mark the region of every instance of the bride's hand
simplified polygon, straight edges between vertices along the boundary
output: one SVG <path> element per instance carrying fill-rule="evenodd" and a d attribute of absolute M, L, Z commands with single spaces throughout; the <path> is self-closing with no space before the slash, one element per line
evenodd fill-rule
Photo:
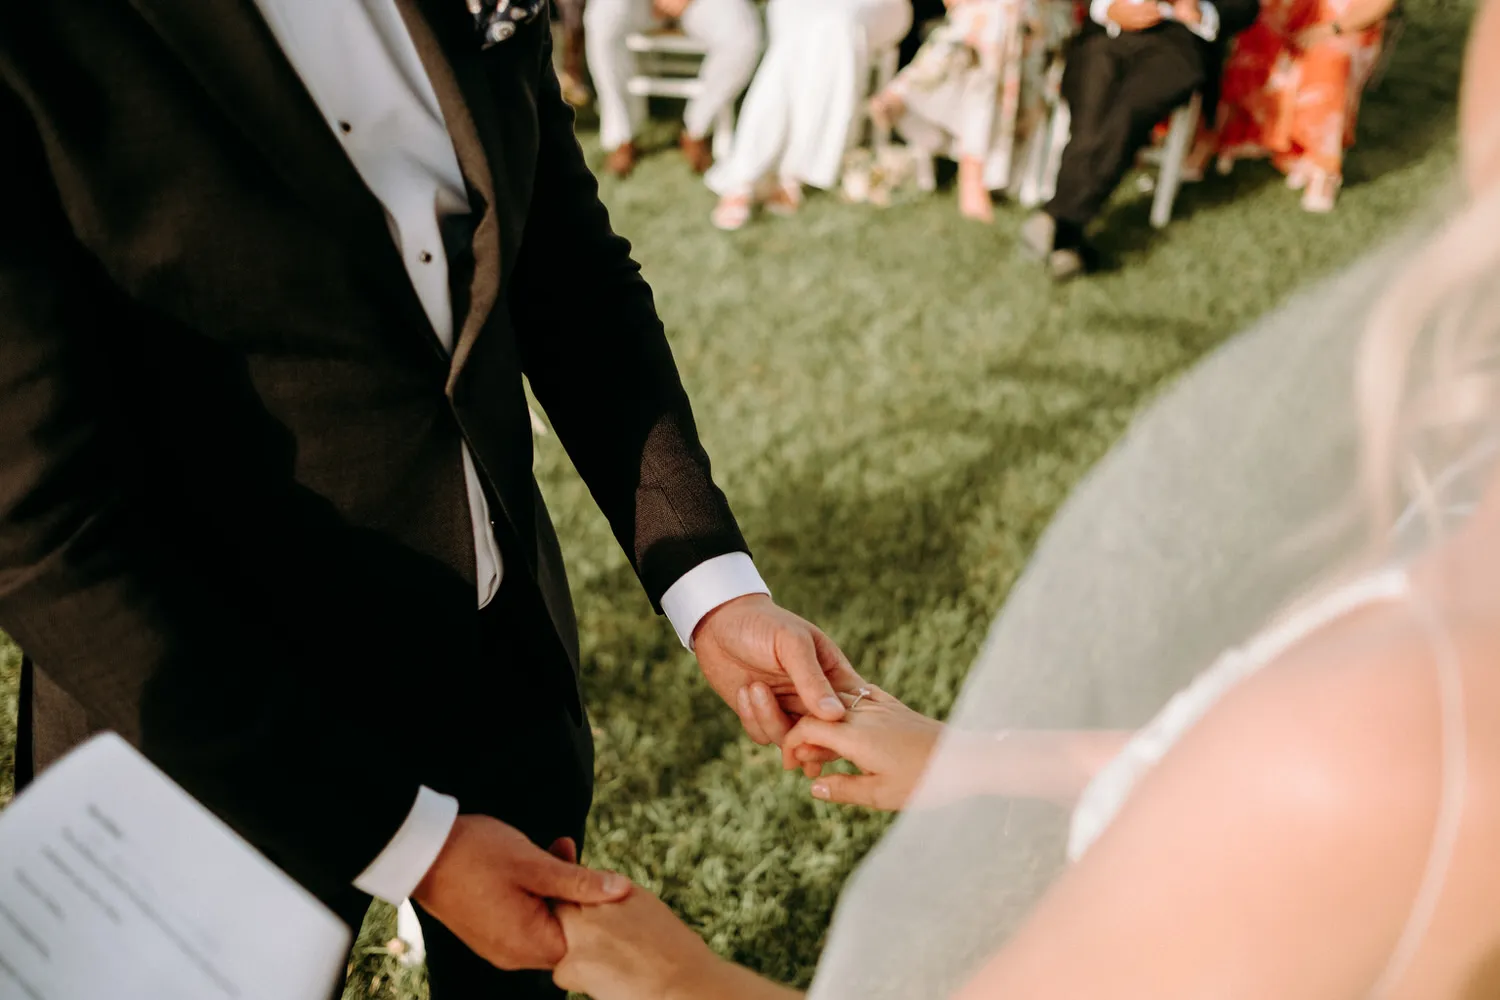
<path fill-rule="evenodd" d="M 716 995 L 713 985 L 716 969 L 723 964 L 700 937 L 678 919 L 666 905 L 645 889 L 637 888 L 620 904 L 594 906 L 558 905 L 555 909 L 566 939 L 566 956 L 554 971 L 554 982 L 565 990 L 586 994 L 598 1000 L 671 1000 L 676 997 L 699 999 Z"/>
<path fill-rule="evenodd" d="M 868 694 L 858 700 L 841 722 L 832 723 L 807 716 L 790 730 L 783 745 L 784 761 L 788 769 L 802 764 L 808 747 L 832 752 L 857 765 L 862 775 L 827 774 L 815 779 L 810 790 L 815 797 L 828 801 L 855 804 L 886 810 L 903 809 L 926 768 L 934 748 L 944 729 L 943 724 L 917 713 L 883 691 L 869 685 Z"/>

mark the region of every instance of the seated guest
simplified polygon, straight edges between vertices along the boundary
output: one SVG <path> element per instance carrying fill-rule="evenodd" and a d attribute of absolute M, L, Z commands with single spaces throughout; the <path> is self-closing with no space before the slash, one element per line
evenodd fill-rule
<path fill-rule="evenodd" d="M 873 60 L 881 51 L 895 48 L 911 27 L 912 9 L 909 0 L 770 0 L 767 10 L 769 44 L 743 104 L 730 155 L 710 171 L 706 181 L 721 198 L 711 218 L 720 229 L 731 230 L 745 226 L 758 204 L 778 213 L 792 213 L 800 206 L 803 185 L 826 189 L 835 185 L 853 129 L 859 125 Z"/>
<path fill-rule="evenodd" d="M 1061 281 L 1085 272 L 1093 257 L 1085 240 L 1085 228 L 1094 220 L 1158 125 L 1196 92 L 1204 92 L 1204 107 L 1214 108 L 1227 39 L 1252 24 L 1258 12 L 1258 0 L 1178 0 L 1171 4 L 1149 0 L 1093 0 L 1087 20 L 1070 50 L 1061 88 L 1071 113 L 1071 137 L 1063 151 L 1053 200 L 1024 224 L 1021 237 L 1026 248 L 1046 260 L 1051 277 Z"/>
<path fill-rule="evenodd" d="M 1226 64 L 1218 119 L 1219 129 L 1206 148 L 1200 148 L 1200 164 L 1217 149 L 1221 169 L 1227 171 L 1237 158 L 1268 157 L 1286 174 L 1289 187 L 1302 190 L 1302 207 L 1311 213 L 1332 211 L 1342 182 L 1344 152 L 1353 145 L 1360 98 L 1380 59 L 1386 21 L 1394 0 L 1264 0 L 1259 20 L 1239 38 Z"/>
<path fill-rule="evenodd" d="M 1045 0 L 949 0 L 949 16 L 931 32 L 911 63 L 871 101 L 871 114 L 878 122 L 894 127 L 910 145 L 927 154 L 947 156 L 958 162 L 959 209 L 965 217 L 985 222 L 994 220 L 990 192 L 1008 187 L 1013 173 L 1017 140 L 1030 134 L 1046 119 L 1045 78 L 1049 56 L 1073 30 L 1071 5 Z"/>
<path fill-rule="evenodd" d="M 634 120 L 628 82 L 634 67 L 634 58 L 626 46 L 630 34 L 674 21 L 687 36 L 703 44 L 709 52 L 699 72 L 704 90 L 687 104 L 680 147 L 695 171 L 702 173 L 713 163 L 708 137 L 721 110 L 740 96 L 754 72 L 761 51 L 762 33 L 759 15 L 752 0 L 589 0 L 584 15 L 586 52 L 597 96 L 601 143 L 608 152 L 605 169 L 619 177 L 629 176 L 637 163 L 636 130 L 641 123 Z"/>

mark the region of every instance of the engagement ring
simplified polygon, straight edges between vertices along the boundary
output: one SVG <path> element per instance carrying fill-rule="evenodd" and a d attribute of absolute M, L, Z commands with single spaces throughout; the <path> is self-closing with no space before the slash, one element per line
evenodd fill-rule
<path fill-rule="evenodd" d="M 871 694 L 870 688 L 860 688 L 854 695 L 854 700 L 849 706 L 850 712 L 859 705 L 859 703 Z"/>

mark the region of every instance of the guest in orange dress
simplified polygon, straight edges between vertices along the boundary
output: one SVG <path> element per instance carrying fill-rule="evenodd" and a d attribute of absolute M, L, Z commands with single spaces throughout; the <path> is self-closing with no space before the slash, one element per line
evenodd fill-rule
<path fill-rule="evenodd" d="M 1393 0 L 1264 0 L 1258 22 L 1238 38 L 1224 70 L 1217 132 L 1199 152 L 1200 164 L 1217 148 L 1220 172 L 1227 172 L 1237 158 L 1268 157 L 1286 174 L 1288 186 L 1303 192 L 1302 203 L 1307 211 L 1326 212 L 1333 209 L 1342 182 L 1344 151 L 1353 144 L 1360 97 L 1378 64 Z"/>

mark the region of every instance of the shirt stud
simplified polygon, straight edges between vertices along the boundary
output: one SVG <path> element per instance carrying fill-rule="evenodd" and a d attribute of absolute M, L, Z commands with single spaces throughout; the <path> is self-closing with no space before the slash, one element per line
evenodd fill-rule
<path fill-rule="evenodd" d="M 433 259 L 433 255 L 429 252 L 424 250 L 419 253 L 418 258 L 421 263 L 426 264 L 431 263 Z"/>

